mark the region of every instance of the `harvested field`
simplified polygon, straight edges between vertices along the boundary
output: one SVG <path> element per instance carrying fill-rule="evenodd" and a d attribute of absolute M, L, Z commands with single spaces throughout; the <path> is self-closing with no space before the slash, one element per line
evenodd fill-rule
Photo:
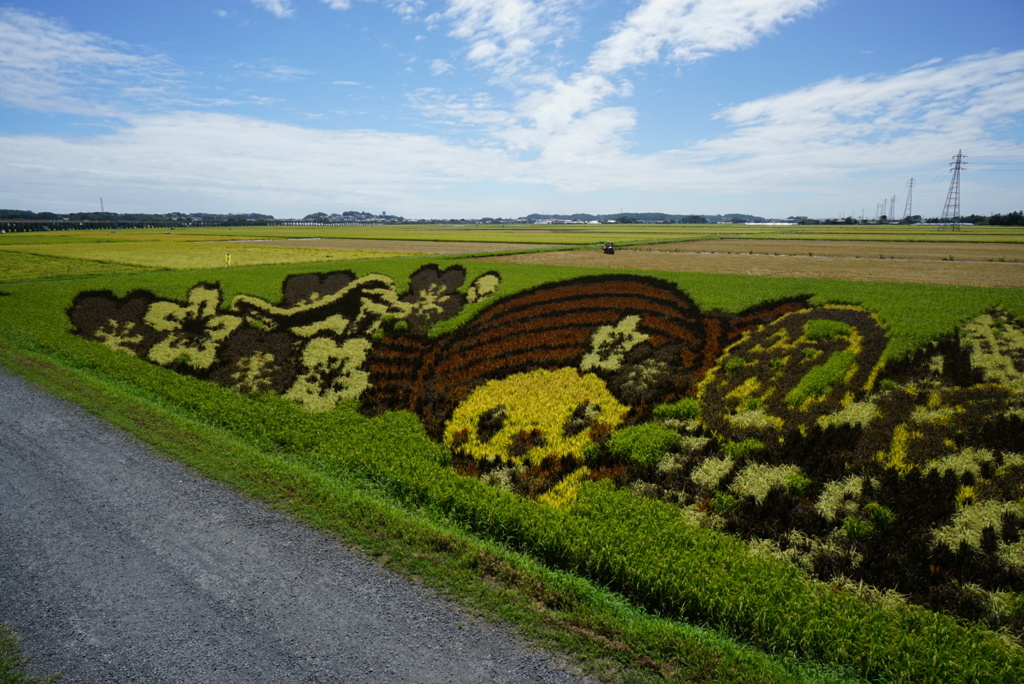
<path fill-rule="evenodd" d="M 756 240 L 708 240 L 619 248 L 612 257 L 594 249 L 487 257 L 491 261 L 587 267 L 610 267 L 637 270 L 677 271 L 864 281 L 897 282 L 967 286 L 1024 288 L 1024 245 L 1013 244 L 909 243 Z"/>
<path fill-rule="evenodd" d="M 622 248 L 626 250 L 641 250 L 707 253 L 785 255 L 805 256 L 811 254 L 818 256 L 902 259 L 959 260 L 986 261 L 1004 260 L 1024 263 L 1024 244 L 1014 243 L 913 242 L 868 241 L 860 240 L 844 241 L 814 240 L 745 239 L 722 239 L 677 242 Z"/>
<path fill-rule="evenodd" d="M 382 251 L 422 255 L 455 255 L 494 252 L 505 252 L 563 247 L 569 245 L 548 245 L 542 244 L 438 241 L 349 239 L 337 239 L 306 238 L 302 239 L 232 241 L 232 244 L 257 244 L 266 246 L 289 247 L 303 247 L 323 249 Z"/>

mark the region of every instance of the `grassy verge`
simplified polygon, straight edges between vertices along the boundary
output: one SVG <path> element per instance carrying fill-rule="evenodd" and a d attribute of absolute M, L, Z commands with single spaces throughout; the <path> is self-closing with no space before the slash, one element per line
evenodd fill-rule
<path fill-rule="evenodd" d="M 58 673 L 43 677 L 38 677 L 28 674 L 24 669 L 32 659 L 23 655 L 21 648 L 21 640 L 5 623 L 0 623 L 0 684 L 51 684 L 59 680 L 62 674 Z"/>
<path fill-rule="evenodd" d="M 153 394 L 94 372 L 63 367 L 43 357 L 0 343 L 0 362 L 53 393 L 80 404 L 201 473 L 271 505 L 368 553 L 382 564 L 456 599 L 481 617 L 513 623 L 528 640 L 566 654 L 574 666 L 605 681 L 752 682 L 862 682 L 839 668 L 786 656 L 773 656 L 736 642 L 716 632 L 652 614 L 625 602 L 620 596 L 569 573 L 551 569 L 506 546 L 477 538 L 457 521 L 432 508 L 412 508 L 395 500 L 384 488 L 337 470 L 328 474 L 310 466 L 308 460 L 274 450 L 193 415 L 184 407 L 167 405 Z"/>

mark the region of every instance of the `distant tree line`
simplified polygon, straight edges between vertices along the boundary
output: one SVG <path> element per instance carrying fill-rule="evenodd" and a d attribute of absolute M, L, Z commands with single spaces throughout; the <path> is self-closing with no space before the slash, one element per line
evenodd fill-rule
<path fill-rule="evenodd" d="M 7 232 L 76 229 L 101 229 L 143 227 L 147 226 L 160 227 L 262 225 L 288 225 L 298 223 L 345 224 L 502 224 L 533 223 L 544 221 L 602 222 L 622 224 L 691 224 L 764 222 L 762 217 L 744 214 L 695 215 L 671 214 L 648 212 L 625 212 L 618 214 L 533 214 L 515 219 L 486 217 L 479 219 L 427 219 L 407 220 L 400 216 L 359 211 L 346 211 L 339 213 L 314 212 L 301 219 L 277 219 L 271 215 L 252 213 L 227 214 L 174 212 L 163 214 L 99 212 L 77 212 L 65 214 L 7 209 L 0 209 L 0 231 Z M 960 217 L 960 222 L 978 225 L 1007 226 L 1024 226 L 1024 210 L 985 216 L 975 214 Z M 812 219 L 800 216 L 787 219 L 804 225 L 854 225 L 866 222 L 850 216 L 844 218 Z M 921 222 L 938 223 L 938 218 L 923 219 L 919 214 L 902 219 L 899 223 L 910 224 Z"/>
<path fill-rule="evenodd" d="M 612 219 L 615 223 L 622 224 L 635 224 L 640 223 L 644 224 L 657 223 L 682 224 L 704 224 L 709 222 L 704 216 L 698 215 L 671 216 L 655 215 L 658 218 L 644 218 L 644 214 L 638 215 L 623 214 Z"/>
<path fill-rule="evenodd" d="M 328 214 L 324 212 L 316 212 L 305 216 L 301 221 L 319 223 L 346 223 L 379 222 L 383 221 L 394 222 L 405 222 L 402 217 L 389 215 L 385 213 L 378 215 L 363 211 L 345 211 L 341 213 L 334 213 Z"/>
<path fill-rule="evenodd" d="M 549 221 L 612 222 L 624 224 L 693 224 L 764 221 L 762 217 L 744 214 L 705 215 L 685 214 L 670 214 L 655 212 L 623 212 L 616 214 L 600 214 L 596 215 L 584 213 L 566 214 L 530 214 L 520 220 L 532 223 L 540 221 Z"/>
<path fill-rule="evenodd" d="M 1024 226 L 1024 211 L 1015 211 L 1005 215 L 999 214 L 994 214 L 988 217 L 987 220 L 988 225 L 1013 226 Z"/>
<path fill-rule="evenodd" d="M 1016 211 L 1005 214 L 994 214 L 990 216 L 986 216 L 975 214 L 959 217 L 958 221 L 962 223 L 968 223 L 976 225 L 1008 226 L 1024 226 L 1024 212 Z M 862 223 L 874 223 L 875 219 L 862 221 L 849 216 L 844 218 L 818 220 L 806 219 L 799 222 L 803 224 L 842 225 L 854 225 Z M 918 214 L 901 219 L 898 223 L 907 224 L 922 223 L 939 223 L 943 221 L 938 217 L 923 218 Z M 887 217 L 883 215 L 878 220 L 883 222 L 887 221 Z"/>
<path fill-rule="evenodd" d="M 210 222 L 215 221 L 232 221 L 236 223 L 242 221 L 275 220 L 273 216 L 255 213 L 233 214 L 189 213 L 174 212 L 163 214 L 99 212 L 78 212 L 63 214 L 59 214 L 51 212 L 36 212 L 24 210 L 0 209 L 0 220 L 55 221 L 113 221 L 136 222 L 186 221 L 188 220 Z"/>

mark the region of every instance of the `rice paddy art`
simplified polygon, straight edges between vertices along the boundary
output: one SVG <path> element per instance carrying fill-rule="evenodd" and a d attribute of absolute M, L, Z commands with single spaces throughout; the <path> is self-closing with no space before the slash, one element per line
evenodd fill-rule
<path fill-rule="evenodd" d="M 571 509 L 582 486 L 597 480 L 674 505 L 681 519 L 745 539 L 751 553 L 782 559 L 810 578 L 853 591 L 868 584 L 880 592 L 1018 634 L 1024 631 L 1024 324 L 1002 310 L 993 310 L 898 362 L 885 363 L 886 329 L 872 312 L 853 305 L 809 305 L 809 297 L 766 302 L 735 315 L 702 310 L 674 285 L 656 278 L 626 275 L 581 277 L 502 296 L 501 274 L 490 272 L 468 282 L 464 268 L 428 266 L 418 269 L 402 287 L 388 276 L 342 272 L 290 276 L 277 303 L 242 294 L 225 303 L 216 283 L 196 283 L 183 301 L 165 301 L 148 292 L 81 292 L 67 312 L 76 332 L 113 350 L 244 392 L 276 393 L 314 412 L 330 411 L 339 401 L 355 400 L 366 415 L 406 409 L 418 415 L 429 436 L 446 448 L 456 471 L 554 507 Z M 431 338 L 434 324 L 458 317 L 469 303 L 488 305 L 451 332 Z"/>

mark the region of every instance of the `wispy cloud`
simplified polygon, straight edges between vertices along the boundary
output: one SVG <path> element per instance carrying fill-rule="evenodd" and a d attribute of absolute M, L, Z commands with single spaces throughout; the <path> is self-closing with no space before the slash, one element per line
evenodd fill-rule
<path fill-rule="evenodd" d="M 510 86 L 518 99 L 511 109 L 518 123 L 498 135 L 513 149 L 537 149 L 543 154 L 564 154 L 577 145 L 581 151 L 600 145 L 619 147 L 635 124 L 635 113 L 622 103 L 610 104 L 615 99 L 627 98 L 633 91 L 632 84 L 622 75 L 626 70 L 661 61 L 693 62 L 720 53 L 750 47 L 765 35 L 822 5 L 826 0 L 644 0 L 611 30 L 610 35 L 596 45 L 585 65 L 567 77 L 558 77 L 553 70 L 539 67 L 534 59 L 541 45 L 557 39 L 562 28 L 574 24 L 574 1 L 535 2 L 530 0 L 451 0 L 445 16 L 451 23 L 451 35 L 467 42 L 467 59 L 475 65 L 492 69 L 497 82 Z"/>
<path fill-rule="evenodd" d="M 314 75 L 312 71 L 285 65 L 269 63 L 255 64 L 242 62 L 233 65 L 234 69 L 244 76 L 277 81 L 296 81 Z"/>
<path fill-rule="evenodd" d="M 314 72 L 304 69 L 283 65 L 272 65 L 263 72 L 264 77 L 277 80 L 288 81 L 304 78 L 313 74 Z"/>
<path fill-rule="evenodd" d="M 450 35 L 468 43 L 467 58 L 476 65 L 493 70 L 495 74 L 505 78 L 520 78 L 523 73 L 533 71 L 533 60 L 542 44 L 554 39 L 574 21 L 574 14 L 569 10 L 576 4 L 574 0 L 552 0 L 536 2 L 532 0 L 450 0 L 449 7 L 444 16 L 451 24 Z"/>
<path fill-rule="evenodd" d="M 275 16 L 279 18 L 288 18 L 294 14 L 294 9 L 290 0 L 250 0 L 254 5 L 268 11 Z"/>
<path fill-rule="evenodd" d="M 972 140 L 977 145 L 987 140 L 993 142 L 1000 123 L 1024 112 L 1024 50 L 1010 53 L 972 56 L 947 64 L 932 62 L 889 76 L 838 78 L 781 95 L 756 100 L 725 109 L 717 115 L 734 126 L 736 132 L 720 140 L 707 142 L 702 146 L 710 152 L 727 156 L 780 156 L 797 144 L 801 157 L 819 150 L 831 154 L 864 146 L 873 146 L 875 158 L 862 160 L 858 166 L 889 165 L 899 160 L 882 152 L 890 149 L 894 155 L 906 155 L 908 145 L 916 145 L 924 151 L 937 140 Z"/>
<path fill-rule="evenodd" d="M 129 124 L 113 134 L 73 140 L 50 136 L 0 136 L 0 206 L 52 204 L 51 188 L 58 184 L 68 189 L 62 200 L 70 206 L 80 206 L 100 189 L 116 190 L 121 206 L 151 206 L 153 210 L 171 211 L 178 207 L 253 207 L 253 195 L 261 197 L 257 204 L 302 216 L 313 210 L 309 207 L 337 208 L 339 186 L 345 188 L 346 205 L 406 211 L 422 198 L 438 195 L 436 206 L 427 201 L 442 217 L 458 210 L 444 192 L 456 185 L 486 178 L 512 180 L 513 161 L 495 150 L 478 150 L 452 144 L 438 137 L 367 131 L 323 131 L 224 114 L 177 112 L 133 118 Z M 52 169 L 39 164 L 39 159 L 61 159 L 60 168 Z M 9 194 L 17 179 L 18 195 Z M 158 199 L 153 196 L 153 187 L 160 187 Z"/>
<path fill-rule="evenodd" d="M 609 37 L 599 44 L 590 59 L 588 70 L 595 73 L 612 74 L 628 68 L 666 59 L 691 63 L 720 53 L 749 47 L 781 25 L 792 21 L 825 4 L 824 0 L 646 0 L 626 17 Z"/>
<path fill-rule="evenodd" d="M 117 115 L 127 101 L 133 102 L 133 108 L 168 100 L 180 71 L 160 55 L 146 56 L 132 53 L 129 47 L 100 35 L 74 31 L 57 22 L 12 8 L 0 8 L 0 98 L 0 102 L 17 107 L 37 111 L 71 113 L 99 116 Z"/>
<path fill-rule="evenodd" d="M 430 62 L 429 67 L 431 74 L 435 76 L 443 75 L 443 74 L 451 72 L 453 68 L 452 64 L 446 60 L 442 59 L 435 59 Z"/>
<path fill-rule="evenodd" d="M 1024 155 L 1024 146 L 1012 138 L 1003 140 L 999 133 L 1024 116 L 1024 50 L 1010 53 L 971 56 L 947 64 L 933 62 L 895 74 L 847 79 L 837 78 L 776 96 L 754 100 L 721 110 L 716 116 L 729 126 L 724 134 L 681 149 L 669 149 L 649 155 L 635 155 L 605 147 L 604 155 L 576 168 L 579 172 L 558 180 L 556 165 L 551 164 L 546 175 L 562 188 L 593 191 L 615 188 L 622 190 L 670 191 L 680 188 L 706 196 L 758 193 L 814 194 L 844 191 L 853 194 L 877 181 L 878 174 L 900 178 L 923 168 L 945 168 L 945 161 L 963 145 L 977 155 Z"/>
<path fill-rule="evenodd" d="M 424 0 L 384 0 L 384 4 L 394 13 L 406 20 L 410 20 L 421 14 L 427 8 L 427 2 Z"/>
<path fill-rule="evenodd" d="M 391 11 L 404 19 L 412 19 L 421 13 L 425 9 L 426 5 L 425 0 L 383 0 L 383 4 Z M 320 0 L 334 10 L 347 10 L 351 8 L 352 4 L 352 0 Z M 290 3 L 290 0 L 284 0 L 285 2 Z M 362 0 L 365 1 L 374 1 L 372 0 Z"/>
<path fill-rule="evenodd" d="M 924 168 L 945 168 L 945 161 L 960 146 L 970 147 L 976 155 L 1024 155 L 1024 145 L 999 135 L 1007 127 L 1019 123 L 1024 111 L 1024 52 L 978 55 L 947 63 L 931 61 L 892 74 L 833 79 L 794 91 L 725 108 L 713 115 L 728 128 L 720 135 L 686 147 L 645 154 L 631 154 L 621 135 L 634 126 L 633 109 L 593 105 L 606 96 L 607 84 L 570 81 L 560 84 L 562 91 L 538 91 L 521 100 L 522 113 L 501 109 L 483 95 L 467 102 L 437 90 L 418 92 L 414 104 L 428 115 L 456 119 L 486 131 L 512 152 L 544 144 L 540 155 L 530 163 L 535 176 L 561 191 L 579 193 L 616 191 L 677 192 L 682 188 L 706 198 L 759 192 L 792 195 L 846 191 L 856 193 L 853 183 L 872 184 L 878 173 L 902 175 Z M 533 125 L 522 125 L 528 110 Z"/>
<path fill-rule="evenodd" d="M 478 131 L 483 130 L 490 134 L 494 143 L 517 125 L 513 114 L 497 106 L 488 95 L 482 93 L 468 99 L 447 94 L 436 88 L 422 88 L 409 95 L 410 104 L 424 115 L 446 122 L 453 126 L 461 123 L 469 125 Z"/>

